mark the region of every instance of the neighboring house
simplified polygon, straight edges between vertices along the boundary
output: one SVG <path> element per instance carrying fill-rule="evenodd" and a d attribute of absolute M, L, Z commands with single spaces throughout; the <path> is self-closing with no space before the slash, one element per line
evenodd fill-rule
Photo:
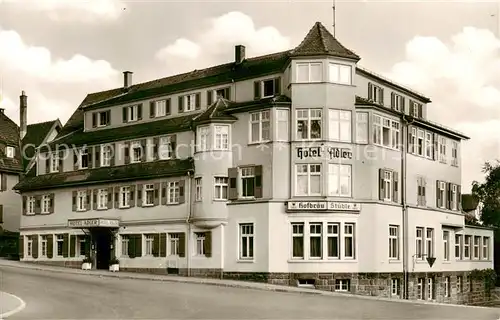
<path fill-rule="evenodd" d="M 475 221 L 481 224 L 480 219 L 480 215 L 483 204 L 476 199 L 472 194 L 463 194 L 462 197 L 462 210 L 466 215 L 466 219 L 470 219 L 470 221 Z"/>
<path fill-rule="evenodd" d="M 88 94 L 52 143 L 40 149 L 37 176 L 27 178 L 14 187 L 23 194 L 24 204 L 21 234 L 24 261 L 79 267 L 85 255 L 92 259 L 94 268 L 108 269 L 110 259 L 117 257 L 123 270 L 254 280 L 290 285 L 312 285 L 319 289 L 392 297 L 464 303 L 483 296 L 470 294 L 473 280 L 468 278 L 470 269 L 491 269 L 493 233 L 488 229 L 466 227 L 461 209 L 461 142 L 466 136 L 430 121 L 427 116 L 428 98 L 358 66 L 359 56 L 339 43 L 320 23 L 316 23 L 301 43 L 292 50 L 247 59 L 244 46 L 236 46 L 234 62 L 134 85 L 131 72 L 124 72 L 124 84 L 121 88 Z"/>

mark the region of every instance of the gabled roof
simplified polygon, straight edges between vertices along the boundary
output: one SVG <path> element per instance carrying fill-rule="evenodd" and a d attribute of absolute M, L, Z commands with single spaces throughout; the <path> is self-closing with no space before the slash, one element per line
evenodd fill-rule
<path fill-rule="evenodd" d="M 361 59 L 359 56 L 352 51 L 341 44 L 320 22 L 316 22 L 309 32 L 300 44 L 290 52 L 292 57 L 297 56 L 326 55 L 350 59 L 357 61 Z"/>
<path fill-rule="evenodd" d="M 218 98 L 213 104 L 202 113 L 194 118 L 193 121 L 197 124 L 205 123 L 213 121 L 237 121 L 238 119 L 231 115 L 226 113 L 226 111 L 232 104 L 232 102 L 226 99 L 222 98 Z"/>
<path fill-rule="evenodd" d="M 45 142 L 49 134 L 53 129 L 59 127 L 61 129 L 62 125 L 58 118 L 55 120 L 38 123 L 27 125 L 27 132 L 25 136 L 22 140 L 23 153 L 24 153 L 23 159 L 23 163 L 25 170 L 30 162 L 30 160 L 34 157 L 37 146 L 38 147 Z"/>
<path fill-rule="evenodd" d="M 0 113 L 0 171 L 19 172 L 23 171 L 22 161 L 19 137 L 19 128 L 17 124 L 8 117 L 3 110 Z M 7 158 L 6 153 L 6 146 L 15 147 L 15 153 L 14 158 Z"/>

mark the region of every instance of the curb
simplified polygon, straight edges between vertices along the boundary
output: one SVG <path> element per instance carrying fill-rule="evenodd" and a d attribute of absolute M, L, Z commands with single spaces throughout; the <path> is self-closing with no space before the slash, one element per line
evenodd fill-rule
<path fill-rule="evenodd" d="M 405 303 L 417 305 L 439 306 L 465 308 L 478 309 L 498 309 L 493 307 L 441 303 L 418 300 L 393 299 L 383 297 L 358 295 L 349 293 L 342 293 L 301 288 L 281 286 L 277 285 L 261 286 L 257 286 L 253 283 L 247 282 L 231 283 L 214 281 L 210 279 L 206 279 L 196 278 L 192 279 L 188 278 L 162 277 L 155 278 L 151 277 L 143 277 L 130 274 L 108 273 L 99 274 L 95 273 L 75 272 L 78 269 L 71 269 L 62 267 L 48 268 L 23 264 L 13 265 L 0 263 L 0 267 L 19 268 L 59 273 L 82 275 L 97 277 L 151 281 L 195 284 L 244 289 L 285 293 L 293 293 L 298 294 L 353 298 L 365 300 L 380 301 L 396 303 Z"/>
<path fill-rule="evenodd" d="M 26 303 L 20 298 L 15 295 L 5 292 L 1 291 L 0 294 L 2 294 L 10 296 L 16 300 L 20 303 L 20 305 L 14 309 L 0 314 L 0 319 L 4 319 L 12 315 L 21 311 L 26 307 Z"/>

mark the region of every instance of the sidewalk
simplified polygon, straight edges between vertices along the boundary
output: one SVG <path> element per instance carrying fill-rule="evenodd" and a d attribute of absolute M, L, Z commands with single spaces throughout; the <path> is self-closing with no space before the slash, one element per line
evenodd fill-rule
<path fill-rule="evenodd" d="M 0 319 L 4 319 L 11 315 L 20 311 L 25 308 L 25 303 L 19 298 L 9 293 L 0 291 Z"/>
<path fill-rule="evenodd" d="M 348 297 L 359 299 L 363 299 L 385 301 L 389 301 L 397 303 L 407 303 L 427 305 L 455 307 L 476 308 L 487 308 L 480 306 L 472 306 L 448 304 L 429 302 L 425 301 L 396 299 L 387 298 L 372 296 L 365 296 L 346 293 L 341 293 L 304 288 L 275 285 L 264 283 L 250 282 L 207 278 L 185 277 L 174 275 L 159 275 L 140 273 L 125 272 L 121 271 L 117 272 L 110 272 L 106 270 L 88 270 L 74 269 L 62 267 L 31 264 L 18 261 L 0 259 L 0 267 L 20 268 L 50 272 L 85 275 L 90 276 L 115 278 L 171 282 L 208 285 L 257 290 L 304 294 L 312 294 L 325 296 Z"/>

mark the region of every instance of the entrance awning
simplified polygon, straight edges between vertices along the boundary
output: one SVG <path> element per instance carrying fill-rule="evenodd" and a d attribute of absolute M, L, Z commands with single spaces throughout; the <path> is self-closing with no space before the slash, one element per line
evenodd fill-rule
<path fill-rule="evenodd" d="M 73 228 L 94 228 L 98 227 L 103 228 L 119 228 L 119 219 L 101 218 L 93 218 L 89 219 L 68 219 L 68 227 Z"/>

